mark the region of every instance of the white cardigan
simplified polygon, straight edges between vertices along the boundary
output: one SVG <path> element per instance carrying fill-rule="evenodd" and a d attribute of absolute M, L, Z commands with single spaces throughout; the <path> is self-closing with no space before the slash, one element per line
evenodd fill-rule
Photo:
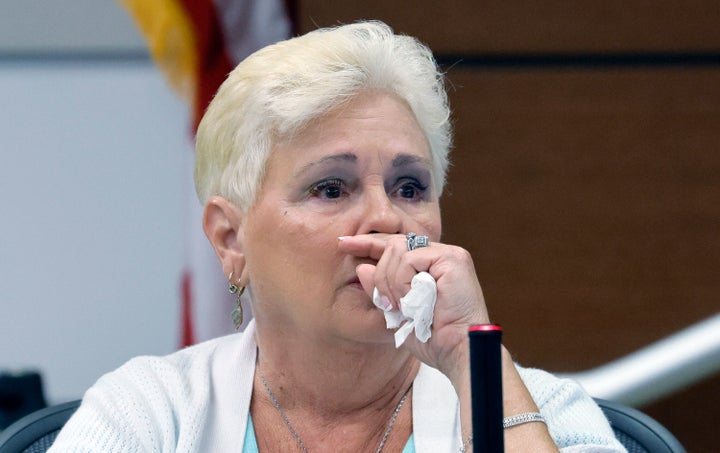
<path fill-rule="evenodd" d="M 63 428 L 50 452 L 241 452 L 247 425 L 256 359 L 255 329 L 252 321 L 244 332 L 215 339 L 184 349 L 164 357 L 137 357 L 116 370 L 103 376 L 86 393 L 79 409 Z M 621 452 L 625 450 L 615 439 L 607 421 L 589 396 L 573 381 L 559 379 L 542 371 L 517 367 L 541 411 L 547 419 L 551 435 L 563 452 Z M 460 434 L 458 401 L 450 381 L 436 369 L 422 365 L 414 383 L 412 406 L 414 440 L 417 453 L 457 453 L 460 446 Z"/>

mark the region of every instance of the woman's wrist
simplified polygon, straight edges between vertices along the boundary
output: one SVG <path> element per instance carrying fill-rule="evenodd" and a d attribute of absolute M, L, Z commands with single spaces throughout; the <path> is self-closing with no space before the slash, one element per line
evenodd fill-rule
<path fill-rule="evenodd" d="M 438 370 L 446 376 L 457 390 L 459 386 L 469 384 L 470 380 L 470 362 L 469 339 L 466 328 L 462 328 L 454 335 L 457 335 L 457 340 L 455 345 L 450 351 L 443 355 L 442 359 L 437 365 Z"/>

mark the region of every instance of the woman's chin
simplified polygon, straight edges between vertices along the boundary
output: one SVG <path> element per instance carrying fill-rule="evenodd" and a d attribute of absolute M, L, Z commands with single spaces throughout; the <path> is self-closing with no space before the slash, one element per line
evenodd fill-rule
<path fill-rule="evenodd" d="M 349 316 L 345 323 L 345 332 L 347 336 L 361 342 L 375 344 L 394 344 L 394 331 L 387 328 L 385 319 L 382 311 L 372 305 L 372 308 L 353 313 Z"/>
<path fill-rule="evenodd" d="M 375 306 L 359 284 L 351 284 L 346 286 L 334 301 L 331 319 L 326 318 L 334 332 L 333 336 L 338 336 L 355 342 L 377 344 L 394 343 L 393 330 L 388 330 L 383 311 Z"/>

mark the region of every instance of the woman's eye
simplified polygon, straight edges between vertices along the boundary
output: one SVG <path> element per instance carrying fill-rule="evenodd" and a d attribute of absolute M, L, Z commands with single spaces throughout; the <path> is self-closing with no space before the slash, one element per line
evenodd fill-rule
<path fill-rule="evenodd" d="M 426 191 L 427 187 L 421 184 L 415 180 L 410 181 L 405 181 L 401 183 L 398 187 L 395 192 L 400 198 L 412 200 L 417 199 L 421 199 Z"/>
<path fill-rule="evenodd" d="M 403 198 L 414 198 L 416 194 L 416 188 L 411 185 L 404 185 L 398 190 L 398 194 Z"/>
<path fill-rule="evenodd" d="M 310 190 L 311 194 L 316 197 L 330 199 L 336 199 L 341 197 L 344 193 L 345 185 L 343 181 L 339 179 L 333 179 L 325 180 L 313 186 Z"/>

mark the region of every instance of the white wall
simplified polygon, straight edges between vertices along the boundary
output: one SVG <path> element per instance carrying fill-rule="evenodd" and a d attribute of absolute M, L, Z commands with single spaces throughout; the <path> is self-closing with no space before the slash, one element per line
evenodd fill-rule
<path fill-rule="evenodd" d="M 178 342 L 178 280 L 183 261 L 183 228 L 186 194 L 186 163 L 190 152 L 185 105 L 174 96 L 149 60 L 97 61 L 72 57 L 53 62 L 33 58 L 32 53 L 47 54 L 58 50 L 131 50 L 141 42 L 121 9 L 113 1 L 35 1 L 5 2 L 0 8 L 0 114 L 0 366 L 0 370 L 36 368 L 43 372 L 48 400 L 55 402 L 76 398 L 101 375 L 138 354 L 165 354 L 175 349 Z M 95 30 L 108 21 L 115 23 L 95 41 L 86 24 Z M 21 39 L 29 28 L 45 37 L 31 42 Z M 10 24 L 19 18 L 31 18 L 32 23 Z M 85 8 L 86 14 L 72 14 Z M 113 45 L 112 34 L 119 36 Z"/>
<path fill-rule="evenodd" d="M 132 52 L 144 50 L 143 42 L 133 23 L 121 5 L 119 0 L 2 0 L 0 4 L 0 54 L 34 53 L 38 54 L 84 52 Z"/>
<path fill-rule="evenodd" d="M 182 265 L 183 179 L 186 172 L 183 167 L 189 148 L 184 106 L 172 96 L 150 62 L 129 64 L 0 65 L 0 244 L 0 368 L 40 367 L 45 376 L 49 399 L 58 400 L 76 397 L 104 371 L 109 371 L 132 356 L 142 353 L 167 353 L 177 345 L 178 307 L 178 276 Z"/>

